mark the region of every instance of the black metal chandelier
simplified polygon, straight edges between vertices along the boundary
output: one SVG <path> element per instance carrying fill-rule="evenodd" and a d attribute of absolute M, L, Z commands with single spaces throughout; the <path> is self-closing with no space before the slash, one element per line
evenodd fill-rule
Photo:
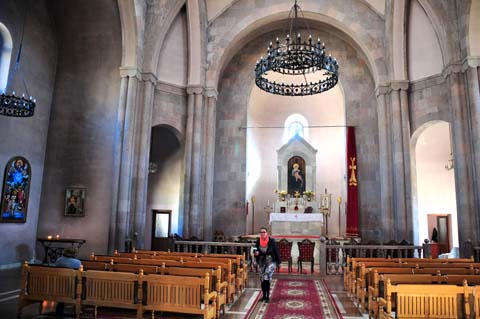
<path fill-rule="evenodd" d="M 334 87 L 338 81 L 338 72 L 339 66 L 335 58 L 326 55 L 325 46 L 319 39 L 314 43 L 310 34 L 308 41 L 302 41 L 300 33 L 297 32 L 298 20 L 298 12 L 300 8 L 295 0 L 294 5 L 290 11 L 289 18 L 293 15 L 292 22 L 289 33 L 286 37 L 285 43 L 281 45 L 278 37 L 275 42 L 275 46 L 271 41 L 267 51 L 267 56 L 260 58 L 255 67 L 255 83 L 261 89 L 269 93 L 285 96 L 303 96 L 316 94 L 324 92 Z M 267 76 L 269 71 L 284 75 L 299 76 L 302 81 L 288 84 L 283 82 L 279 83 L 268 79 Z M 307 80 L 306 75 L 315 73 L 316 72 L 323 72 L 320 77 L 312 82 Z M 291 39 L 292 29 L 295 36 Z"/>
<path fill-rule="evenodd" d="M 32 96 L 28 96 L 28 91 L 24 77 L 22 76 L 22 81 L 26 91 L 27 97 L 23 93 L 21 96 L 17 96 L 13 90 L 11 94 L 4 93 L 0 94 L 0 115 L 15 117 L 30 117 L 34 115 L 34 111 L 36 104 L 36 100 Z M 27 14 L 28 2 L 25 11 L 22 30 L 21 39 L 19 46 L 18 52 L 16 57 L 15 64 L 13 71 L 7 83 L 11 83 L 15 75 L 20 69 L 20 60 L 22 49 L 26 19 Z"/>

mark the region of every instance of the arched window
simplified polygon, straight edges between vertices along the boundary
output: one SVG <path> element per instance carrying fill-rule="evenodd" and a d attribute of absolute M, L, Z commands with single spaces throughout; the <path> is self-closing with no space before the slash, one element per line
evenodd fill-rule
<path fill-rule="evenodd" d="M 299 114 L 293 114 L 288 116 L 284 123 L 284 127 L 283 142 L 285 143 L 289 141 L 289 140 L 297 135 L 308 141 L 309 136 L 308 127 L 308 123 L 307 119 L 303 116 Z"/>
<path fill-rule="evenodd" d="M 10 33 L 4 24 L 0 23 L 0 93 L 6 92 L 7 83 L 10 63 L 12 50 L 12 39 Z"/>
<path fill-rule="evenodd" d="M 9 160 L 5 168 L 4 182 L 0 208 L 1 208 L 0 218 L 0 222 L 26 223 L 29 194 L 31 175 L 31 168 L 30 164 L 26 158 L 20 156 L 16 156 Z"/>
<path fill-rule="evenodd" d="M 304 128 L 302 124 L 298 121 L 291 122 L 288 128 L 288 133 L 290 139 L 296 135 L 297 135 L 303 138 L 304 136 Z"/>

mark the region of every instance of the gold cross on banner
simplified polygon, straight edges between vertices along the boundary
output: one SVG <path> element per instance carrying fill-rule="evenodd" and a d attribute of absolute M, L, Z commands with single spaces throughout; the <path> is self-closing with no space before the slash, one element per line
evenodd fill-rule
<path fill-rule="evenodd" d="M 350 157 L 351 164 L 348 166 L 349 170 L 351 170 L 349 181 L 349 186 L 357 186 L 358 183 L 356 177 L 355 172 L 357 168 L 356 163 L 355 165 L 356 158 L 354 157 Z"/>

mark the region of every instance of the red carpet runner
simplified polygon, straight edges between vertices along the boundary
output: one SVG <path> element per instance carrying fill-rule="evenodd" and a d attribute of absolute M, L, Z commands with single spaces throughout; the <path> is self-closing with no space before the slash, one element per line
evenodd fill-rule
<path fill-rule="evenodd" d="M 338 311 L 325 286 L 323 280 L 281 279 L 277 279 L 272 282 L 273 293 L 269 304 L 263 303 L 254 318 L 257 319 L 325 319 L 342 318 Z"/>

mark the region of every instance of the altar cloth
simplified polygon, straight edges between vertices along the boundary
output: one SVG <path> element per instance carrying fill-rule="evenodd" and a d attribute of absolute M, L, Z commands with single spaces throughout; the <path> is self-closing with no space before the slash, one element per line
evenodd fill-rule
<path fill-rule="evenodd" d="M 312 221 L 323 222 L 323 214 L 315 213 L 315 214 L 293 213 L 270 213 L 270 224 L 274 221 L 278 221 L 299 222 L 310 222 Z"/>

